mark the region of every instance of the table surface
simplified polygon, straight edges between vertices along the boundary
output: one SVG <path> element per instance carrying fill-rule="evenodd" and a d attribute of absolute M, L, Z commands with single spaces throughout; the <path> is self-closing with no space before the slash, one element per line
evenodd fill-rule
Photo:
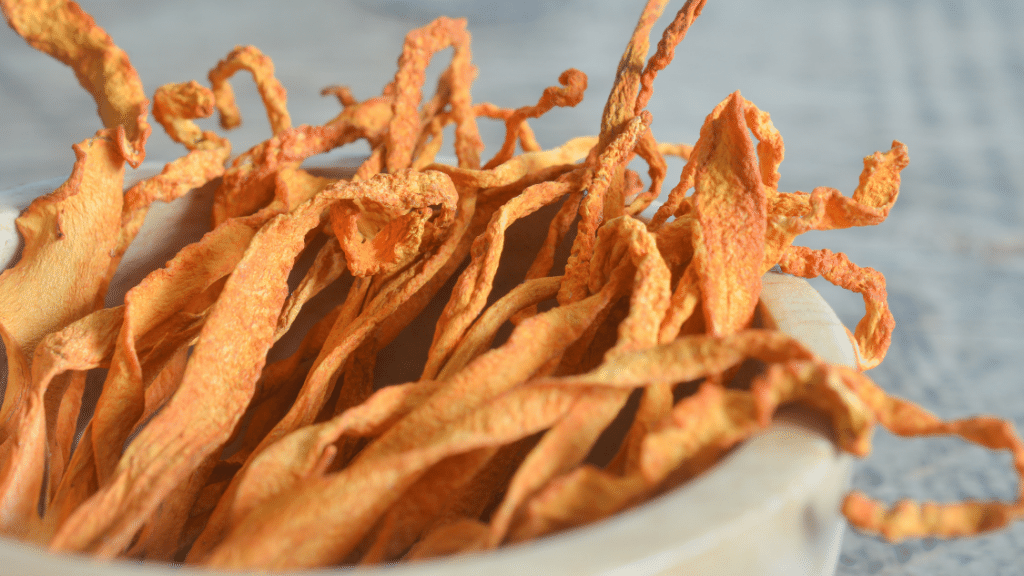
<path fill-rule="evenodd" d="M 1024 10 L 1016 0 L 848 0 L 828 2 L 809 0 L 712 0 L 677 53 L 676 61 L 658 77 L 651 105 L 655 135 L 659 140 L 693 142 L 708 111 L 735 89 L 768 113 L 787 142 L 780 189 L 808 191 L 816 186 L 833 186 L 849 194 L 856 185 L 863 157 L 900 139 L 909 147 L 911 163 L 903 172 L 902 193 L 889 219 L 879 227 L 804 235 L 803 244 L 846 252 L 854 262 L 883 272 L 897 326 L 887 360 L 870 375 L 890 392 L 912 399 L 947 419 L 984 412 L 1005 417 L 1024 430 L 1024 145 Z M 569 66 L 582 70 L 591 78 L 587 98 L 575 109 L 554 111 L 533 125 L 540 143 L 549 147 L 575 136 L 595 133 L 618 59 L 641 7 L 637 2 L 579 0 L 500 2 L 496 0 L 243 2 L 130 3 L 87 0 L 80 2 L 129 54 L 149 93 L 162 83 L 204 79 L 207 70 L 237 44 L 254 44 L 274 59 L 278 77 L 287 89 L 294 123 L 321 123 L 338 113 L 336 101 L 318 96 L 323 86 L 344 83 L 360 98 L 372 97 L 392 76 L 404 32 L 443 12 L 469 16 L 478 75 L 473 99 L 511 107 L 530 103 Z M 98 129 L 95 106 L 67 68 L 27 47 L 13 32 L 0 28 L 0 188 L 67 175 L 74 158 L 70 146 Z M 879 431 L 871 457 L 857 463 L 853 486 L 882 499 L 1015 499 L 1017 483 L 1006 454 L 992 453 L 947 438 L 903 440 Z M 912 541 L 896 546 L 847 530 L 837 574 L 1017 574 L 1024 563 L 1024 522 L 991 536 L 955 541 Z M 250 81 L 234 82 L 246 123 L 230 136 L 237 152 L 267 137 L 268 125 Z M 854 326 L 864 310 L 858 296 L 816 283 L 847 325 Z M 172 159 L 183 152 L 156 127 L 148 148 L 149 159 Z M 485 141 L 492 150 L 500 141 L 500 126 L 483 126 Z"/>

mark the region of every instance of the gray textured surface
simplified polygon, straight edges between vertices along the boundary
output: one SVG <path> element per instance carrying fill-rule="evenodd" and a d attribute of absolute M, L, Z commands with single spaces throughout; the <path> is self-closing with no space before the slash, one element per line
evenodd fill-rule
<path fill-rule="evenodd" d="M 706 113 L 736 88 L 771 116 L 787 142 L 781 189 L 807 191 L 821 184 L 852 192 L 864 157 L 898 139 L 909 145 L 911 164 L 903 173 L 903 192 L 888 221 L 877 228 L 819 234 L 804 238 L 806 244 L 846 252 L 855 262 L 884 272 L 898 326 L 887 360 L 871 374 L 887 390 L 914 400 L 946 418 L 985 412 L 1007 417 L 1024 430 L 1024 76 L 1024 9 L 1018 1 L 798 0 L 710 0 L 704 14 L 681 47 L 675 63 L 659 77 L 651 107 L 658 139 L 693 142 Z M 238 43 L 254 43 L 275 60 L 296 123 L 320 123 L 337 113 L 337 103 L 317 96 L 321 86 L 347 83 L 361 99 L 376 93 L 392 74 L 404 31 L 428 18 L 435 4 L 471 15 L 475 59 L 480 71 L 473 98 L 510 106 L 529 103 L 567 67 L 581 68 L 591 79 L 587 100 L 576 109 L 557 111 L 533 125 L 542 144 L 552 146 L 570 137 L 595 132 L 618 56 L 635 22 L 639 3 L 608 0 L 536 3 L 472 2 L 192 2 L 131 4 L 96 0 L 81 2 L 131 56 L 150 94 L 158 84 L 204 78 L 206 70 Z M 31 50 L 9 30 L 0 30 L 0 188 L 67 174 L 73 159 L 69 144 L 91 135 L 98 126 L 93 103 L 65 67 Z M 901 440 L 879 432 L 872 457 L 858 464 L 853 484 L 880 498 L 1015 498 L 1017 485 L 1008 458 L 945 439 Z M 838 574 L 1020 574 L 1024 568 L 1024 523 L 997 534 L 963 541 L 914 541 L 896 547 L 850 531 L 845 538 Z M 232 137 L 237 152 L 265 137 L 268 129 L 250 82 L 235 82 L 246 124 Z M 849 326 L 863 313 L 858 297 L 825 288 L 823 292 Z M 157 129 L 150 141 L 149 159 L 169 158 L 182 152 Z M 484 133 L 492 146 L 499 136 L 496 129 Z"/>

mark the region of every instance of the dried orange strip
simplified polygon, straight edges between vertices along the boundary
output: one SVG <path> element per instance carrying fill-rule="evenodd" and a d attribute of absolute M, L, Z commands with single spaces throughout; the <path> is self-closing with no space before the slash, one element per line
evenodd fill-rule
<path fill-rule="evenodd" d="M 481 551 L 485 549 L 484 542 L 488 530 L 487 525 L 475 519 L 465 518 L 438 526 L 429 532 L 411 548 L 402 560 L 419 560 L 462 553 Z"/>
<path fill-rule="evenodd" d="M 111 252 L 115 245 L 119 231 L 122 200 L 123 161 L 107 130 L 101 130 L 97 135 L 74 146 L 76 161 L 69 179 L 53 192 L 36 199 L 15 222 L 24 243 L 21 259 L 12 267 L 0 273 L 0 315 L 14 346 L 20 349 L 23 356 L 29 359 L 37 343 L 47 334 L 58 330 L 102 306 L 107 286 Z M 0 415 L 0 425 L 6 422 L 23 399 L 25 391 L 12 379 L 8 385 Z"/>
<path fill-rule="evenodd" d="M 125 296 L 125 321 L 122 326 L 113 360 L 88 428 L 93 440 L 97 478 L 101 486 L 107 483 L 114 473 L 125 441 L 143 413 L 145 393 L 142 367 L 136 347 L 138 339 L 169 318 L 173 313 L 186 307 L 217 281 L 231 273 L 242 258 L 256 230 L 240 222 L 231 222 L 210 233 L 200 241 L 184 248 L 165 267 L 151 273 Z"/>
<path fill-rule="evenodd" d="M 706 0 L 687 0 L 676 15 L 671 23 L 664 31 L 655 53 L 648 61 L 639 79 L 639 89 L 633 113 L 637 114 L 646 107 L 653 92 L 653 82 L 658 73 L 670 63 L 674 57 L 675 48 L 685 36 L 690 26 L 703 10 Z M 646 49 L 640 56 L 646 56 Z M 648 33 L 651 27 L 647 27 Z"/>
<path fill-rule="evenodd" d="M 93 97 L 97 104 L 100 117 L 116 143 L 120 156 L 133 167 L 138 167 L 145 158 L 145 143 L 151 131 L 147 118 L 149 101 L 145 97 L 141 82 L 126 53 L 115 45 L 108 34 L 74 2 L 63 0 L 44 0 L 24 1 L 2 0 L 0 6 L 10 26 L 35 48 L 52 56 L 72 68 L 79 82 Z"/>
<path fill-rule="evenodd" d="M 449 378 L 482 353 L 488 349 L 499 327 L 521 309 L 554 297 L 561 282 L 562 277 L 549 277 L 525 281 L 486 309 L 462 338 L 450 357 L 438 374 L 437 379 L 442 380 Z"/>
<path fill-rule="evenodd" d="M 214 514 L 224 514 L 223 520 L 232 525 L 275 495 L 291 487 L 300 480 L 325 474 L 337 451 L 335 443 L 344 436 L 373 436 L 390 427 L 393 422 L 417 406 L 438 389 L 438 382 L 425 381 L 386 387 L 375 393 L 364 402 L 323 423 L 306 426 L 286 435 L 259 453 L 234 476 L 231 507 L 220 512 L 215 509 Z M 217 542 L 209 542 L 213 534 L 208 523 L 208 529 L 197 541 L 189 555 L 189 561 L 199 561 L 203 552 Z"/>
<path fill-rule="evenodd" d="M 602 152 L 617 135 L 626 129 L 626 124 L 640 114 L 636 109 L 637 100 L 645 59 L 649 50 L 651 29 L 664 10 L 668 0 L 649 0 L 646 4 L 618 65 L 614 84 L 606 102 L 601 121 L 600 141 L 598 150 Z"/>
<path fill-rule="evenodd" d="M 604 149 L 597 158 L 592 180 L 587 187 L 587 194 L 580 205 L 580 221 L 577 228 L 577 233 L 566 267 L 566 276 L 557 298 L 560 304 L 576 301 L 586 296 L 597 229 L 604 220 L 622 215 L 623 205 L 612 207 L 616 200 L 606 201 L 605 196 L 612 186 L 615 175 L 625 166 L 640 135 L 647 130 L 651 121 L 651 115 L 645 111 L 640 115 L 633 117 L 620 133 Z"/>
<path fill-rule="evenodd" d="M 219 113 L 222 127 L 229 129 L 240 125 L 241 117 L 236 104 L 233 90 L 228 82 L 229 77 L 242 70 L 248 70 L 252 75 L 265 107 L 272 133 L 276 135 L 291 128 L 291 120 L 286 105 L 287 101 L 286 90 L 274 76 L 273 62 L 254 46 L 237 46 L 212 69 L 208 75 Z"/>
<path fill-rule="evenodd" d="M 856 491 L 848 495 L 843 505 L 843 511 L 850 523 L 860 530 L 881 535 L 891 542 L 898 542 L 907 538 L 940 537 L 947 538 L 974 535 L 999 529 L 1024 516 L 1024 502 L 1019 495 L 1017 501 L 1010 503 L 995 501 L 971 501 L 941 504 L 932 502 L 918 503 L 904 499 L 890 508 Z M 969 442 L 994 450 L 1006 450 L 1011 453 L 1020 489 L 1024 484 L 1024 445 L 1011 423 L 994 417 L 978 416 L 948 421 L 944 421 L 909 401 L 890 396 L 867 377 L 852 370 L 840 370 L 844 383 L 873 410 L 880 423 L 893 433 L 904 436 L 956 435 Z"/>
<path fill-rule="evenodd" d="M 360 133 L 345 123 L 324 126 L 300 126 L 286 130 L 255 146 L 237 157 L 225 171 L 222 183 L 215 192 L 212 221 L 214 227 L 229 218 L 251 214 L 269 203 L 274 197 L 274 188 L 277 173 L 284 168 L 296 168 L 306 159 L 360 138 Z"/>
<path fill-rule="evenodd" d="M 555 201 L 573 190 L 573 184 L 561 178 L 555 181 L 537 184 L 528 188 L 498 209 L 488 224 L 486 231 L 473 241 L 473 257 L 468 267 L 460 276 L 438 323 L 422 377 L 431 380 L 437 375 L 454 350 L 466 331 L 483 309 L 491 290 L 504 245 L 504 233 L 512 223 Z"/>
<path fill-rule="evenodd" d="M 477 168 L 479 164 L 479 151 L 482 147 L 472 112 L 469 87 L 473 74 L 470 58 L 470 37 L 465 28 L 466 20 L 455 20 L 443 17 L 426 26 L 410 32 L 406 37 L 394 82 L 395 97 L 392 118 L 385 136 L 386 168 L 389 173 L 411 166 L 413 150 L 420 127 L 420 117 L 417 107 L 421 99 L 426 67 L 434 54 L 450 46 L 454 48 L 451 66 L 451 106 L 457 124 L 455 149 L 461 166 L 467 168 Z"/>
<path fill-rule="evenodd" d="M 286 435 L 311 423 L 324 406 L 332 385 L 351 353 L 387 318 L 399 310 L 400 304 L 416 294 L 445 268 L 449 267 L 452 254 L 456 252 L 473 215 L 472 205 L 475 197 L 470 196 L 460 205 L 449 238 L 430 256 L 416 266 L 410 267 L 389 280 L 385 289 L 364 306 L 362 312 L 353 319 L 339 315 L 296 400 L 282 420 L 264 437 L 253 451 L 254 456 Z M 236 484 L 232 483 L 196 545 L 196 554 L 201 554 L 223 537 L 235 495 Z M 349 195 L 358 196 L 358 192 L 388 179 L 390 175 L 379 175 L 376 182 L 351 184 L 357 191 Z"/>
<path fill-rule="evenodd" d="M 865 315 L 858 323 L 854 333 L 859 350 L 859 366 L 863 371 L 877 366 L 883 360 L 890 343 L 895 321 L 888 307 L 885 280 L 881 273 L 871 268 L 857 266 L 842 253 L 834 253 L 826 249 L 814 250 L 799 246 L 790 246 L 783 254 L 780 263 L 782 271 L 806 278 L 821 277 L 838 286 L 862 294 L 865 306 Z"/>
<path fill-rule="evenodd" d="M 596 137 L 580 137 L 568 141 L 561 146 L 548 150 L 522 153 L 495 167 L 477 170 L 456 167 L 439 164 L 431 164 L 426 168 L 440 171 L 449 175 L 458 187 L 495 188 L 509 185 L 549 168 L 561 165 L 573 164 L 585 158 L 596 142 Z"/>
<path fill-rule="evenodd" d="M 571 342 L 609 302 L 618 287 L 611 285 L 596 295 L 572 305 L 554 309 L 520 324 L 506 344 L 477 358 L 424 403 L 362 451 L 349 467 L 324 479 L 301 484 L 246 517 L 210 557 L 212 566 L 312 566 L 348 555 L 387 507 L 402 494 L 395 486 L 409 486 L 429 466 L 444 457 L 467 450 L 497 445 L 504 437 L 511 441 L 537 431 L 532 427 L 558 415 L 560 408 L 574 396 L 559 396 L 560 401 L 543 402 L 545 397 L 531 394 L 500 396 L 522 381 Z M 295 525 L 317 521 L 321 537 L 307 540 L 298 554 L 294 542 L 287 543 L 289 554 L 277 545 L 296 535 Z M 285 532 L 275 536 L 257 529 L 262 515 L 278 516 L 277 507 L 283 507 L 291 527 L 277 523 Z M 319 500 L 317 507 L 321 513 L 325 506 L 347 511 L 328 525 L 308 507 L 310 495 Z M 493 397 L 509 405 L 473 412 Z M 536 412 L 510 407 L 521 402 L 538 403 Z M 275 544 L 253 546 L 255 538 L 269 538 Z M 463 434 L 455 423 L 462 420 L 470 428 Z M 509 418 L 493 418 L 490 413 L 516 415 Z M 530 419 L 536 424 L 524 425 L 518 418 Z M 334 494 L 328 501 L 316 495 Z M 427 445 L 423 440 L 437 438 Z M 349 486 L 341 492 L 336 486 Z"/>
<path fill-rule="evenodd" d="M 229 568 L 261 567 L 283 569 L 325 565 L 344 557 L 359 541 L 372 523 L 400 493 L 396 493 L 412 484 L 431 465 L 448 456 L 501 445 L 520 439 L 548 426 L 562 414 L 583 391 L 554 387 L 539 389 L 514 388 L 445 428 L 430 430 L 423 445 L 395 454 L 373 458 L 367 457 L 365 450 L 349 467 L 334 475 L 307 480 L 282 493 L 248 515 L 227 537 L 208 559 L 210 567 Z M 315 512 L 313 501 L 321 513 L 325 504 L 331 509 L 346 510 L 344 515 L 325 522 Z M 313 522 L 319 527 L 314 532 L 306 528 Z M 327 494 L 334 496 L 325 501 Z"/>
<path fill-rule="evenodd" d="M 228 280 L 205 324 L 180 386 L 167 405 L 134 440 L 122 456 L 110 480 L 60 526 L 50 543 L 50 549 L 87 551 L 109 558 L 125 549 L 143 520 L 211 454 L 224 444 L 252 396 L 267 350 L 271 346 L 280 310 L 287 295 L 287 277 L 296 256 L 304 246 L 305 234 L 319 223 L 325 208 L 338 196 L 324 194 L 289 215 L 274 218 L 258 232 Z M 250 335 L 244 346 L 237 346 L 236 335 L 242 331 Z M 178 423 L 188 420 L 193 424 L 183 430 Z"/>
<path fill-rule="evenodd" d="M 419 173 L 404 170 L 396 173 L 386 186 L 364 186 L 357 195 L 341 199 L 331 207 L 330 214 L 332 230 L 339 240 L 351 273 L 356 276 L 367 276 L 390 273 L 407 264 L 422 251 L 427 251 L 447 236 L 447 232 L 455 217 L 457 194 L 447 175 L 432 171 Z"/>
<path fill-rule="evenodd" d="M 562 87 L 552 87 L 546 88 L 536 105 L 522 107 L 517 109 L 505 119 L 506 131 L 505 138 L 502 146 L 492 159 L 485 164 L 484 169 L 491 169 L 503 164 L 512 159 L 515 151 L 515 145 L 521 125 L 529 118 L 538 118 L 556 106 L 563 107 L 574 107 L 582 101 L 584 92 L 587 86 L 587 78 L 585 74 L 575 69 L 568 69 L 561 74 L 558 80 Z"/>
<path fill-rule="evenodd" d="M 694 202 L 694 253 L 693 260 L 701 294 L 701 303 L 709 333 L 717 336 L 733 333 L 749 324 L 758 301 L 767 219 L 767 199 L 745 120 L 743 99 L 737 91 L 729 97 L 719 115 L 707 117 L 692 160 L 696 162 Z"/>
<path fill-rule="evenodd" d="M 70 370 L 88 370 L 108 362 L 113 351 L 114 336 L 121 325 L 122 311 L 119 307 L 93 313 L 46 337 L 37 348 L 32 361 L 31 376 L 24 400 L 11 415 L 11 430 L 0 448 L 0 531 L 7 534 L 22 535 L 39 521 L 38 508 L 48 453 L 47 439 L 53 432 L 51 422 L 48 427 L 46 400 L 51 384 L 61 385 L 54 381 L 55 377 Z M 20 356 L 20 350 L 14 345 L 9 355 L 11 366 L 9 376 L 16 378 L 25 377 L 26 363 Z M 5 330 L 0 332 L 6 341 L 9 337 Z"/>

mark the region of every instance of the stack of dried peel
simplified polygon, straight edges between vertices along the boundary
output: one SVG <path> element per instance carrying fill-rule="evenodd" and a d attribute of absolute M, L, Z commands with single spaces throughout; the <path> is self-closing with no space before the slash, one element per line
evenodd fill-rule
<path fill-rule="evenodd" d="M 835 253 L 791 245 L 801 232 L 881 223 L 895 201 L 907 155 L 902 143 L 868 157 L 852 197 L 828 188 L 789 193 L 777 191 L 784 143 L 767 115 L 736 92 L 711 111 L 693 148 L 656 142 L 646 109 L 654 80 L 705 3 L 687 0 L 647 62 L 650 33 L 666 2 L 648 1 L 622 60 L 596 136 L 541 150 L 526 122 L 555 107 L 577 105 L 587 85 L 583 73 L 569 69 L 532 105 L 511 109 L 471 102 L 470 37 L 463 21 L 443 18 L 408 34 L 394 80 L 377 96 L 360 102 L 345 88 L 329 88 L 345 109 L 325 125 L 293 127 L 270 60 L 253 47 L 236 48 L 209 73 L 210 89 L 194 81 L 160 87 L 153 96 L 154 118 L 189 152 L 122 194 L 125 161 L 136 167 L 144 158 L 148 101 L 126 55 L 71 1 L 0 2 L 9 24 L 33 45 L 70 65 L 97 102 L 106 128 L 74 147 L 77 158 L 70 179 L 53 193 L 35 200 L 17 222 L 26 243 L 20 261 L 0 276 L 0 324 L 9 372 L 0 421 L 0 526 L 4 533 L 63 551 L 244 568 L 279 569 L 429 557 L 523 541 L 616 513 L 711 467 L 730 448 L 766 426 L 779 405 L 801 401 L 830 416 L 843 450 L 865 456 L 875 422 L 900 435 L 953 434 L 990 448 L 1010 450 L 1019 473 L 1024 471 L 1024 447 L 1009 423 L 986 416 L 946 422 L 881 390 L 859 371 L 827 364 L 782 333 L 751 327 L 763 273 L 775 266 L 802 277 L 819 277 L 863 295 L 867 312 L 853 334 L 865 369 L 882 361 L 893 329 L 882 276 Z M 216 180 L 212 230 L 127 292 L 123 306 L 102 308 L 109 281 L 155 200 L 167 202 Z M 843 508 L 852 525 L 890 538 L 967 535 L 1002 527 L 1024 513 L 1024 503 L 899 504 L 890 510 L 860 494 L 849 495 Z M 374 389 L 377 356 L 457 274 L 418 380 Z M 228 78 L 242 69 L 252 73 L 266 106 L 274 136 L 230 161 L 230 142 L 192 122 L 218 111 L 226 129 L 240 122 Z M 495 300 L 492 291 L 510 225 L 550 205 L 546 236 L 522 282 Z M 314 294 L 346 285 L 340 304 L 311 328 L 292 356 L 268 364 L 267 353 Z M 330 179 L 305 171 L 303 160 L 362 138 L 373 150 L 351 180 Z M 592 447 L 637 389 L 643 394 L 614 458 L 601 467 L 585 462 Z M 95 413 L 72 451 L 87 369 L 108 369 Z M 669 153 L 688 158 L 678 183 L 648 223 L 637 217 L 661 193 Z M 494 157 L 481 165 L 480 116 L 505 122 L 506 139 Z M 431 98 L 423 100 L 424 71 L 433 55 L 451 46 L 453 54 Z M 433 163 L 447 125 L 454 124 L 457 167 Z M 768 365 L 747 387 L 725 386 L 748 357 Z M 288 283 L 298 256 L 313 250 L 313 264 L 294 289 Z M 637 155 L 648 165 L 649 186 L 627 166 Z M 515 325 L 506 342 L 492 348 L 500 328 Z M 571 237 L 571 254 L 557 262 L 557 248 Z"/>

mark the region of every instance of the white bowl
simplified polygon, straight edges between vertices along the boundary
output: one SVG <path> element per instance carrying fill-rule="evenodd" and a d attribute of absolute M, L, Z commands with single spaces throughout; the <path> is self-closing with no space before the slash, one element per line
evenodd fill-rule
<path fill-rule="evenodd" d="M 489 576 L 570 575 L 732 575 L 833 575 L 845 523 L 838 509 L 849 484 L 851 457 L 836 450 L 825 425 L 805 412 L 786 411 L 765 431 L 741 445 L 707 473 L 666 494 L 606 520 L 531 542 L 507 547 L 490 553 L 382 567 L 321 570 L 303 573 L 366 576 L 485 575 Z M 856 353 L 841 322 L 820 295 L 804 280 L 770 271 L 763 279 L 761 321 L 791 334 L 826 360 L 854 367 Z M 182 246 L 196 239 L 208 228 L 209 186 L 169 204 L 156 204 L 112 282 L 108 305 L 121 302 L 125 291 L 149 271 L 161 265 Z M 0 538 L 0 574 L 35 575 L 63 574 L 117 576 L 211 574 L 220 573 L 172 565 L 148 565 L 126 561 L 102 562 L 78 556 L 52 554 L 35 547 Z M 10 266 L 20 247 L 13 220 L 33 198 L 51 191 L 63 181 L 58 179 L 0 191 L 0 269 Z M 161 165 L 149 163 L 127 175 L 126 185 L 158 172 Z M 6 383 L 6 370 L 0 377 Z"/>

